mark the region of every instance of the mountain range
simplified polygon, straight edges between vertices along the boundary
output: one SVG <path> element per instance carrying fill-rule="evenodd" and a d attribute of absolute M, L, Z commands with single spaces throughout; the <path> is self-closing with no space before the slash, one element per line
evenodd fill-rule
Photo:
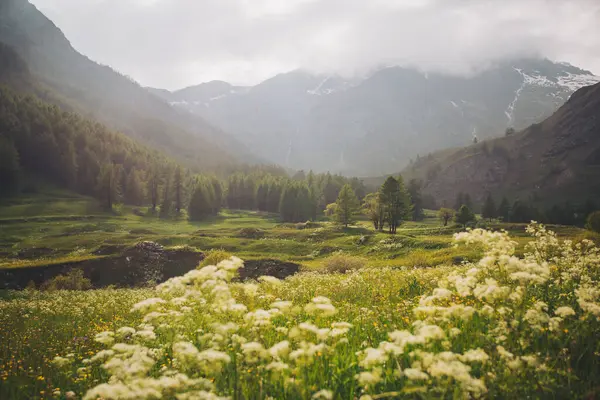
<path fill-rule="evenodd" d="M 397 171 L 408 164 L 409 160 L 436 150 L 470 144 L 476 136 L 479 140 L 503 135 L 507 128 L 522 129 L 549 116 L 569 98 L 578 88 L 599 82 L 600 78 L 589 72 L 565 63 L 558 63 L 543 59 L 521 59 L 499 64 L 467 77 L 453 76 L 421 72 L 415 69 L 394 66 L 378 69 L 364 77 L 349 79 L 334 75 L 322 75 L 300 70 L 278 75 L 255 86 L 234 86 L 226 82 L 214 81 L 172 92 L 156 89 L 148 89 L 177 107 L 191 111 L 233 135 L 255 154 L 265 159 L 296 169 L 328 170 L 349 175 L 370 176 Z"/>
<path fill-rule="evenodd" d="M 21 66 L 23 80 L 16 79 L 17 74 L 5 75 L 1 82 L 18 89 L 32 92 L 44 99 L 59 104 L 66 109 L 78 112 L 87 118 L 99 121 L 165 153 L 175 159 L 194 169 L 210 169 L 241 162 L 258 162 L 238 140 L 196 115 L 172 106 L 161 98 L 150 93 L 134 81 L 106 66 L 98 64 L 75 50 L 60 29 L 27 0 L 1 0 L 0 5 L 0 41 L 4 49 L 2 62 Z"/>

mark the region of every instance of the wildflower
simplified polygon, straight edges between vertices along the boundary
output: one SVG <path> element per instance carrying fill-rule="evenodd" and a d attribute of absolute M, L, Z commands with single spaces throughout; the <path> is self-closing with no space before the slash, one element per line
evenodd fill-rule
<path fill-rule="evenodd" d="M 564 307 L 560 307 L 555 310 L 555 315 L 556 315 L 563 318 L 570 316 L 576 315 L 575 311 L 570 307 L 566 306 L 562 306 Z"/>
<path fill-rule="evenodd" d="M 333 398 L 333 393 L 331 390 L 323 389 L 313 394 L 312 397 L 313 400 L 332 400 Z"/>
<path fill-rule="evenodd" d="M 262 344 L 257 342 L 250 342 L 242 344 L 241 348 L 247 363 L 256 363 L 263 359 L 264 359 L 268 356 L 268 352 L 264 348 Z"/>
<path fill-rule="evenodd" d="M 408 368 L 403 370 L 404 377 L 405 376 L 410 380 L 425 380 L 429 378 L 429 375 L 419 369 L 413 368 Z"/>
<path fill-rule="evenodd" d="M 109 346 L 107 345 L 112 345 L 114 342 L 114 332 L 110 331 L 99 332 L 95 337 L 95 341 L 103 344 Z"/>
<path fill-rule="evenodd" d="M 63 368 L 67 366 L 71 365 L 72 361 L 71 359 L 62 357 L 60 356 L 56 356 L 52 361 L 53 364 L 59 368 Z"/>
<path fill-rule="evenodd" d="M 361 386 L 374 386 L 379 383 L 382 379 L 382 371 L 380 368 L 376 368 L 370 371 L 365 371 L 360 373 L 355 377 Z"/>

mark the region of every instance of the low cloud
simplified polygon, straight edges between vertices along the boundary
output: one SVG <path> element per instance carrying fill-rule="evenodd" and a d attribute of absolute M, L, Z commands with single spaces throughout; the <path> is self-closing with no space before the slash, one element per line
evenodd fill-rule
<path fill-rule="evenodd" d="M 560 1 L 556 0 L 266 0 L 31 0 L 35 5 L 60 27 L 78 50 L 95 60 L 109 65 L 146 85 L 173 89 L 215 79 L 225 80 L 237 84 L 254 84 L 278 73 L 300 68 L 321 72 L 336 72 L 346 75 L 361 74 L 376 66 L 388 64 L 412 65 L 424 70 L 457 74 L 469 74 L 502 60 L 519 57 L 540 56 L 573 64 L 600 74 L 600 2 L 593 0 Z"/>

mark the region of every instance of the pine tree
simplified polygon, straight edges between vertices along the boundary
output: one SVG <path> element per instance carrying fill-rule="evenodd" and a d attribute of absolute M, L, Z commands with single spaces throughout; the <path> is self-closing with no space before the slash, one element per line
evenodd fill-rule
<path fill-rule="evenodd" d="M 497 217 L 497 212 L 495 204 L 491 194 L 488 193 L 484 205 L 482 209 L 482 217 L 485 219 L 489 219 L 491 223 L 492 219 Z"/>
<path fill-rule="evenodd" d="M 191 221 L 199 221 L 204 219 L 213 214 L 214 206 L 213 202 L 211 200 L 208 188 L 203 184 L 198 183 L 196 186 L 192 195 L 188 208 L 188 216 Z"/>
<path fill-rule="evenodd" d="M 407 189 L 410 195 L 412 203 L 412 221 L 422 221 L 425 217 L 423 206 L 423 198 L 421 192 L 421 182 L 415 179 L 411 179 Z"/>
<path fill-rule="evenodd" d="M 176 212 L 178 215 L 181 211 L 183 206 L 183 183 L 182 170 L 180 166 L 177 166 L 174 172 L 173 183 L 173 189 L 174 195 L 173 204 Z"/>
<path fill-rule="evenodd" d="M 380 189 L 380 200 L 384 209 L 385 221 L 387 222 L 389 229 L 389 233 L 395 234 L 399 225 L 409 217 L 412 209 L 410 196 L 403 184 L 402 176 L 397 179 L 392 177 L 388 177 Z"/>
<path fill-rule="evenodd" d="M 162 202 L 160 206 L 160 216 L 164 218 L 169 216 L 171 211 L 172 204 L 171 189 L 172 184 L 171 183 L 170 173 L 167 171 L 165 183 L 164 182 L 163 191 Z"/>
<path fill-rule="evenodd" d="M 108 209 L 112 209 L 113 205 L 116 201 L 118 196 L 118 182 L 116 174 L 116 171 L 118 171 L 112 163 L 108 162 L 102 166 L 97 181 L 97 191 L 100 198 L 103 199 L 104 206 Z"/>
<path fill-rule="evenodd" d="M 497 216 L 502 219 L 503 222 L 508 222 L 510 221 L 511 209 L 510 204 L 507 198 L 505 197 L 504 197 L 501 202 L 497 210 Z"/>
<path fill-rule="evenodd" d="M 471 196 L 467 193 L 465 194 L 464 195 L 464 205 L 465 205 L 471 210 L 475 209 L 474 208 L 473 203 L 471 199 Z"/>
<path fill-rule="evenodd" d="M 347 227 L 350 223 L 354 222 L 356 214 L 358 213 L 360 203 L 354 191 L 350 185 L 346 184 L 341 189 L 336 202 L 335 218 L 337 222 Z"/>
<path fill-rule="evenodd" d="M 138 171 L 133 167 L 127 176 L 126 183 L 126 187 L 124 197 L 125 203 L 138 206 L 142 205 L 144 200 L 144 192 L 143 183 L 140 178 Z"/>
<path fill-rule="evenodd" d="M 454 208 L 454 210 L 458 211 L 459 210 L 461 206 L 465 204 L 465 196 L 463 192 L 459 192 L 455 201 Z"/>
<path fill-rule="evenodd" d="M 161 178 L 158 167 L 156 165 L 152 167 L 150 174 L 148 185 L 149 194 L 151 203 L 152 210 L 154 213 L 159 202 L 159 190 L 161 182 Z"/>
<path fill-rule="evenodd" d="M 462 205 L 455 217 L 455 221 L 463 226 L 463 229 L 468 224 L 475 221 L 475 216 L 471 210 L 466 205 Z"/>

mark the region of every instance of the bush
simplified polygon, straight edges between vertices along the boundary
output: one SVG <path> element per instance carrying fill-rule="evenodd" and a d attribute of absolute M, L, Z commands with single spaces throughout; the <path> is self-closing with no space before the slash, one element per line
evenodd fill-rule
<path fill-rule="evenodd" d="M 207 250 L 205 258 L 204 258 L 199 265 L 199 268 L 210 265 L 215 265 L 222 261 L 231 258 L 232 254 L 222 249 L 212 249 L 208 251 Z"/>
<path fill-rule="evenodd" d="M 590 230 L 595 232 L 600 233 L 600 211 L 596 211 L 588 215 L 586 224 L 586 228 Z"/>
<path fill-rule="evenodd" d="M 40 287 L 41 290 L 51 291 L 60 290 L 87 290 L 92 288 L 91 281 L 87 278 L 84 277 L 83 270 L 79 269 L 72 269 L 65 275 L 59 275 L 43 283 Z"/>
<path fill-rule="evenodd" d="M 249 227 L 248 227 L 240 229 L 238 235 L 239 237 L 251 239 L 259 239 L 265 236 L 265 233 L 261 229 Z"/>
<path fill-rule="evenodd" d="M 329 273 L 345 273 L 349 271 L 357 270 L 366 266 L 367 260 L 361 257 L 352 256 L 341 253 L 337 253 L 325 259 L 324 263 L 325 271 Z"/>

